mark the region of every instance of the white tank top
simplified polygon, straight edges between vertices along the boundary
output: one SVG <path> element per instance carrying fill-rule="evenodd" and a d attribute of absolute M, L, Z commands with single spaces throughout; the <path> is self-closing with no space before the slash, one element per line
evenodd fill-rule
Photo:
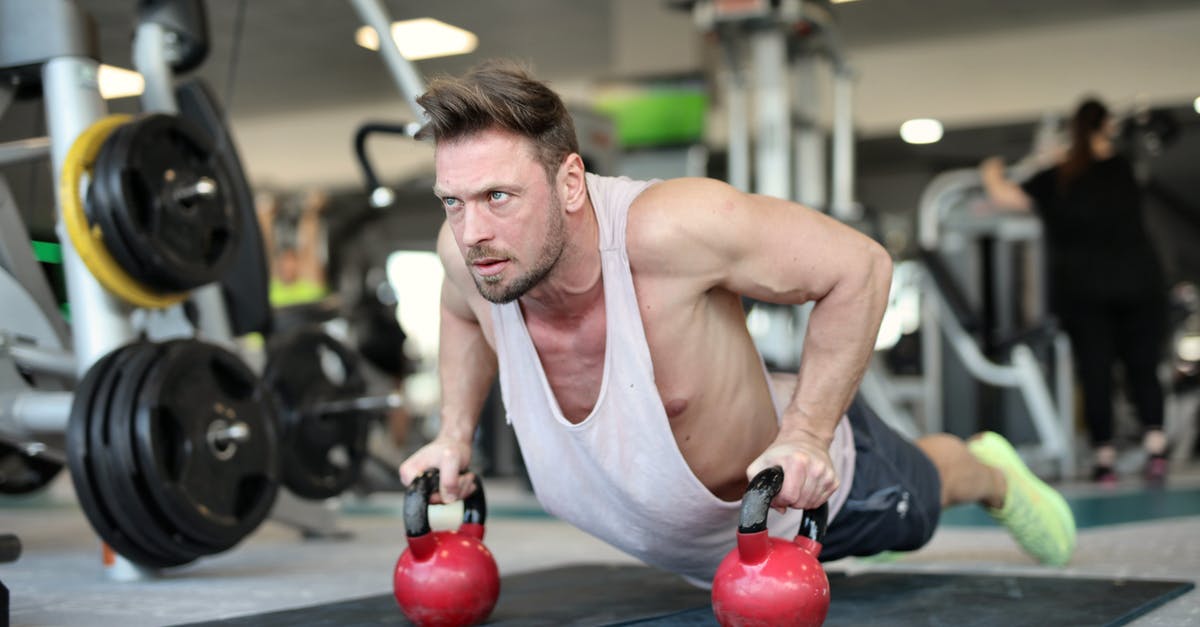
<path fill-rule="evenodd" d="M 637 195 L 654 182 L 587 175 L 587 185 L 598 219 L 607 332 L 603 377 L 596 405 L 583 422 L 574 425 L 564 418 L 526 327 L 518 302 L 491 306 L 502 395 L 509 422 L 513 425 L 535 493 L 546 512 L 570 523 L 650 565 L 680 574 L 698 585 L 708 586 L 721 560 L 734 547 L 741 501 L 721 501 L 695 477 L 678 448 L 656 385 L 625 246 L 626 212 Z M 852 479 L 854 450 L 848 422 L 844 418 L 837 428 L 831 451 L 842 485 L 830 501 L 830 521 L 844 503 Z M 772 510 L 767 518 L 770 535 L 791 539 L 797 533 L 801 512 L 793 509 L 782 515 Z"/>

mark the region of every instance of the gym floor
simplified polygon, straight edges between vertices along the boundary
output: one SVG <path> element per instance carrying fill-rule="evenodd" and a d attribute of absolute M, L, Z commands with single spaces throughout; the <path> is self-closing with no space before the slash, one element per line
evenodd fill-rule
<path fill-rule="evenodd" d="M 118 581 L 103 567 L 98 543 L 79 508 L 65 472 L 49 488 L 29 497 L 0 499 L 0 533 L 16 533 L 24 546 L 19 561 L 0 565 L 0 579 L 10 590 L 10 619 L 13 626 L 73 625 L 106 626 L 170 625 L 243 616 L 389 593 L 391 567 L 404 546 L 401 494 L 345 495 L 338 504 L 337 526 L 348 533 L 344 539 L 306 539 L 293 527 L 269 520 L 233 550 L 142 580 Z M 1080 529 L 1077 553 L 1068 568 L 1041 568 L 1019 551 L 1002 529 L 986 522 L 971 507 L 949 510 L 929 546 L 891 561 L 849 559 L 827 564 L 827 570 L 854 573 L 870 570 L 933 573 L 955 573 L 1174 580 L 1200 583 L 1200 464 L 1175 469 L 1165 489 L 1149 490 L 1133 478 L 1107 489 L 1079 483 L 1060 486 L 1076 511 Z M 580 563 L 635 563 L 631 559 L 542 512 L 531 495 L 517 481 L 494 479 L 486 483 L 489 506 L 486 541 L 496 557 L 502 575 Z M 1200 591 L 1192 590 L 1134 619 L 1132 626 L 1200 625 Z M 450 507 L 436 507 L 431 516 L 435 527 L 453 525 L 458 514 Z M 1043 624 L 1057 624 L 1051 616 Z"/>

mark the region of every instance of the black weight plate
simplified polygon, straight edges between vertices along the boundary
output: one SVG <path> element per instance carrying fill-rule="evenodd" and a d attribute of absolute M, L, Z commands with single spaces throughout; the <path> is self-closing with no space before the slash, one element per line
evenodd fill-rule
<path fill-rule="evenodd" d="M 152 553 L 127 535 L 114 519 L 111 508 L 113 504 L 105 502 L 100 489 L 101 473 L 96 467 L 96 460 L 112 453 L 106 447 L 92 445 L 90 435 L 94 423 L 103 422 L 109 401 L 113 371 L 111 367 L 127 347 L 119 347 L 96 362 L 88 371 L 83 380 L 76 386 L 66 436 L 68 463 L 78 500 L 92 527 L 107 545 L 122 556 L 136 563 L 157 568 L 166 565 L 162 556 Z"/>
<path fill-rule="evenodd" d="M 312 410 L 323 403 L 360 397 L 367 389 L 356 356 L 341 343 L 315 327 L 298 329 L 273 340 L 268 350 L 268 359 L 263 381 L 275 397 L 283 417 L 284 435 L 281 454 L 284 484 L 296 495 L 310 499 L 323 499 L 338 495 L 357 480 L 367 456 L 367 439 L 373 412 L 351 411 L 322 415 Z M 335 361 L 342 374 L 336 381 L 322 364 L 323 352 Z"/>
<path fill-rule="evenodd" d="M 120 170 L 113 167 L 112 153 L 127 125 L 121 125 L 115 129 L 103 143 L 93 166 L 92 177 L 86 196 L 85 213 L 90 224 L 100 228 L 105 248 L 122 269 L 138 282 L 146 282 L 145 271 L 132 252 L 127 238 L 117 224 L 114 213 L 120 209 L 114 208 L 114 188 L 119 188 Z"/>
<path fill-rule="evenodd" d="M 124 195 L 129 174 L 129 159 L 133 131 L 145 118 L 136 118 L 118 128 L 102 148 L 102 153 L 106 147 L 108 151 L 102 155 L 106 176 L 97 179 L 100 183 L 111 211 L 110 219 L 116 227 L 124 241 L 130 243 L 132 253 L 134 245 L 139 246 L 143 243 L 136 239 L 137 233 L 133 226 L 137 217 L 130 214 L 136 212 L 148 212 L 152 208 L 142 205 L 129 205 Z M 137 265 L 142 266 L 144 255 L 143 251 L 138 250 Z"/>
<path fill-rule="evenodd" d="M 107 221 L 112 224 L 117 237 L 124 243 L 131 256 L 130 268 L 135 268 L 134 277 L 150 288 L 165 291 L 183 291 L 173 286 L 173 281 L 164 281 L 151 263 L 149 254 L 145 249 L 145 242 L 134 226 L 138 220 L 148 220 L 154 208 L 147 204 L 130 204 L 126 194 L 131 176 L 135 176 L 129 166 L 132 139 L 135 131 L 145 118 L 138 118 L 118 128 L 101 149 L 109 148 L 103 159 L 106 176 L 97 179 L 108 210 Z"/>
<path fill-rule="evenodd" d="M 28 455 L 18 447 L 7 442 L 0 441 L 0 494 L 11 495 L 20 495 L 27 494 L 40 490 L 50 483 L 62 469 L 62 464 L 46 458 Z"/>
<path fill-rule="evenodd" d="M 213 552 L 209 547 L 186 539 L 157 509 L 138 466 L 134 446 L 133 424 L 138 395 L 164 352 L 164 345 L 146 342 L 130 348 L 129 357 L 114 364 L 115 378 L 106 429 L 102 431 L 93 428 L 93 432 L 107 439 L 113 454 L 105 459 L 105 481 L 101 483 L 101 489 L 107 488 L 113 502 L 120 502 L 124 507 L 114 515 L 132 537 L 136 538 L 148 548 L 173 560 L 173 565 L 182 565 Z"/>
<path fill-rule="evenodd" d="M 210 139 L 186 120 L 165 114 L 154 114 L 131 123 L 114 148 L 113 159 L 120 169 L 120 184 L 113 198 L 125 210 L 117 213 L 118 224 L 133 242 L 132 251 L 147 269 L 149 284 L 167 290 L 182 291 L 217 280 L 224 274 L 233 258 L 240 234 L 241 217 L 234 206 L 227 166 L 214 150 Z M 175 200 L 175 192 L 181 187 L 194 184 L 202 176 L 216 182 L 215 192 L 211 197 L 186 203 Z"/>
<path fill-rule="evenodd" d="M 148 377 L 140 393 L 134 427 L 138 456 L 155 500 L 168 519 L 186 535 L 220 550 L 231 548 L 257 528 L 271 511 L 278 488 L 277 427 L 272 408 L 265 402 L 260 380 L 234 355 L 219 347 L 192 340 L 170 342 L 159 364 Z M 233 445 L 210 442 L 210 430 L 221 424 L 229 425 L 240 422 L 248 427 L 248 439 Z"/>
<path fill-rule="evenodd" d="M 158 350 L 157 345 L 145 341 L 129 346 L 111 367 L 108 402 L 102 421 L 94 418 L 90 431 L 90 442 L 94 447 L 105 446 L 109 453 L 94 460 L 93 465 L 100 477 L 98 485 L 102 499 L 107 503 L 118 526 L 131 538 L 150 552 L 163 557 L 167 566 L 177 566 L 194 560 L 203 554 L 197 551 L 183 550 L 172 542 L 171 530 L 155 520 L 136 488 L 134 463 L 128 442 L 131 438 L 128 425 L 130 388 L 135 389 L 154 359 Z"/>
<path fill-rule="evenodd" d="M 96 533 L 112 549 L 132 562 L 153 568 L 170 567 L 171 561 L 145 548 L 130 538 L 114 518 L 111 507 L 118 505 L 102 501 L 99 485 L 102 478 L 95 466 L 96 460 L 110 454 L 110 450 L 102 446 L 93 446 L 90 438 L 93 422 L 102 422 L 111 396 L 112 364 L 125 351 L 125 346 L 112 351 L 93 364 L 75 388 L 71 410 L 65 435 L 69 468 L 77 498 L 86 517 Z"/>

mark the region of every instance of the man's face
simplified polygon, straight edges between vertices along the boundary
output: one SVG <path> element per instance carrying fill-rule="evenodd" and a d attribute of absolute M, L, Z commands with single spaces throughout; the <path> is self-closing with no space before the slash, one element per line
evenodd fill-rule
<path fill-rule="evenodd" d="M 286 249 L 279 252 L 276 257 L 275 275 L 277 279 L 284 283 L 291 283 L 295 281 L 299 278 L 299 259 L 297 254 L 294 250 Z"/>
<path fill-rule="evenodd" d="M 436 175 L 435 193 L 442 201 L 449 224 L 481 295 L 494 304 L 515 300 L 539 284 L 550 273 L 566 245 L 565 218 L 561 201 L 537 160 L 529 140 L 506 131 L 488 130 L 462 139 L 438 144 L 435 157 Z"/>

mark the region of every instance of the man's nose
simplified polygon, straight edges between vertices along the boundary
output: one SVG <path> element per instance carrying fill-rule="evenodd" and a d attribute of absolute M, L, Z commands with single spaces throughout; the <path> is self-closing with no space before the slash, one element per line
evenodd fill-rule
<path fill-rule="evenodd" d="M 485 211 L 469 203 L 464 211 L 462 238 L 465 245 L 473 246 L 491 239 L 492 235 L 491 225 Z"/>

